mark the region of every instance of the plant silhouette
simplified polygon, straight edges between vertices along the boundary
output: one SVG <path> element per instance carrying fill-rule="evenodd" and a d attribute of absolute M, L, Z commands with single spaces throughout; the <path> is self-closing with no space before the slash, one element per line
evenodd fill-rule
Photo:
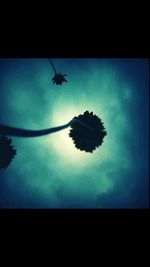
<path fill-rule="evenodd" d="M 10 164 L 12 160 L 15 156 L 16 155 L 16 151 L 13 146 L 12 144 L 12 140 L 11 139 L 4 136 L 0 136 L 0 169 L 3 168 L 7 168 Z"/>
<path fill-rule="evenodd" d="M 50 134 L 62 130 L 66 128 L 71 127 L 69 135 L 73 140 L 74 144 L 76 148 L 82 151 L 89 152 L 91 153 L 102 144 L 103 140 L 107 133 L 106 132 L 103 123 L 100 118 L 93 114 L 93 112 L 85 111 L 84 114 L 74 117 L 71 121 L 66 124 L 57 127 L 39 130 L 31 130 L 23 129 L 5 125 L 0 125 L 0 168 L 7 168 L 16 154 L 16 150 L 14 148 L 12 144 L 12 140 L 5 136 L 26 137 L 38 137 Z M 65 78 L 66 74 L 57 73 L 54 65 L 51 59 L 48 59 L 53 69 L 55 74 L 53 78 L 52 77 L 53 84 L 60 85 L 64 82 L 68 82 Z"/>
<path fill-rule="evenodd" d="M 66 81 L 65 76 L 68 76 L 65 74 L 57 73 L 56 69 L 51 59 L 48 59 L 53 69 L 55 74 L 53 78 L 52 77 L 53 84 L 60 85 L 62 85 L 63 82 L 67 82 L 67 79 Z"/>
<path fill-rule="evenodd" d="M 79 117 L 74 117 L 70 122 L 64 125 L 52 128 L 50 128 L 42 130 L 30 130 L 22 129 L 4 125 L 0 125 L 0 134 L 3 135 L 19 137 L 37 137 L 47 135 L 62 130 L 71 126 L 71 129 L 69 135 L 73 140 L 76 148 L 81 150 L 82 151 L 88 152 L 92 153 L 95 149 L 101 145 L 106 134 L 107 134 L 100 118 L 99 118 L 95 115 L 93 115 L 93 112 L 86 111 L 84 114 L 77 116 Z M 14 149 L 10 145 L 12 140 L 5 137 L 1 137 L 1 162 L 2 166 L 8 166 L 3 163 L 3 152 L 4 154 L 4 162 L 10 162 L 10 161 L 16 153 Z"/>

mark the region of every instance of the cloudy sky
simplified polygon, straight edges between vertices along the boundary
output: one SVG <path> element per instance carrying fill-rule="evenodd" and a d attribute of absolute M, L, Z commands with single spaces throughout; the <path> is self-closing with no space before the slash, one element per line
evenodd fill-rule
<path fill-rule="evenodd" d="M 148 207 L 149 186 L 148 169 L 148 101 L 149 80 L 148 59 L 76 59 L 72 58 L 52 59 L 57 71 L 67 75 L 68 81 L 61 86 L 53 85 L 51 80 L 54 74 L 47 58 L 21 59 L 0 59 L 0 124 L 5 124 L 16 127 L 37 130 L 61 125 L 70 121 L 73 117 L 83 113 L 87 110 L 91 111 L 103 120 L 107 133 L 102 145 L 91 154 L 76 149 L 69 135 L 69 128 L 51 135 L 29 139 L 13 137 L 13 143 L 18 152 L 9 169 L 0 169 L 0 208 L 144 208 Z"/>

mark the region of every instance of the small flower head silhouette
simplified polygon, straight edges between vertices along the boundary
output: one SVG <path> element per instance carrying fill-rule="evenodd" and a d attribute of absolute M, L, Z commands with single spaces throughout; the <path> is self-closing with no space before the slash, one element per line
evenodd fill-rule
<path fill-rule="evenodd" d="M 12 140 L 11 139 L 4 136 L 0 136 L 0 169 L 3 168 L 7 168 L 10 164 L 12 160 L 15 156 L 16 155 L 16 151 L 13 146 L 14 145 L 10 145 L 12 144 Z"/>
<path fill-rule="evenodd" d="M 56 73 L 52 79 L 54 85 L 55 84 L 60 85 L 64 82 L 67 82 L 67 79 L 66 81 L 65 76 L 67 76 L 65 73 L 64 75 L 60 73 Z"/>
<path fill-rule="evenodd" d="M 52 77 L 53 84 L 60 85 L 62 85 L 63 82 L 67 82 L 67 79 L 66 81 L 65 76 L 68 76 L 66 74 L 62 74 L 59 72 L 58 74 L 55 67 L 51 59 L 48 59 L 50 64 L 51 64 L 51 65 L 53 69 L 55 74 L 53 78 Z"/>

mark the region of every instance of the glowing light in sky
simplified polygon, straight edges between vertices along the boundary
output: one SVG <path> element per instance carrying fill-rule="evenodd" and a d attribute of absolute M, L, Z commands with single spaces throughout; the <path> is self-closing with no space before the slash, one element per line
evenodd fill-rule
<path fill-rule="evenodd" d="M 18 152 L 16 158 L 11 166 L 7 171 L 7 182 L 9 190 L 15 194 L 20 194 L 24 198 L 31 196 L 34 201 L 34 206 L 45 207 L 66 207 L 70 206 L 95 207 L 106 207 L 103 203 L 96 204 L 96 199 L 104 194 L 110 194 L 115 191 L 119 196 L 126 197 L 131 195 L 131 189 L 136 183 L 137 164 L 137 159 L 134 151 L 138 145 L 138 140 L 133 136 L 136 120 L 139 109 L 135 102 L 135 98 L 140 99 L 136 90 L 138 83 L 130 77 L 126 78 L 122 69 L 115 63 L 111 60 L 99 59 L 57 59 L 56 62 L 57 69 L 67 74 L 67 78 L 68 82 L 59 87 L 52 84 L 51 79 L 53 75 L 46 59 L 40 59 L 26 60 L 22 59 L 22 65 L 20 61 L 15 61 L 15 67 L 11 66 L 7 73 L 2 77 L 3 93 L 1 96 L 5 104 L 3 108 L 3 113 L 6 116 L 0 120 L 3 122 L 13 126 L 37 130 L 62 125 L 67 123 L 74 117 L 84 113 L 87 110 L 95 114 L 102 119 L 108 135 L 104 138 L 102 146 L 95 150 L 92 154 L 76 149 L 71 138 L 68 136 L 70 128 L 61 131 L 47 136 L 25 140 L 20 138 L 14 138 L 13 142 Z M 105 204 L 109 208 L 109 202 Z"/>

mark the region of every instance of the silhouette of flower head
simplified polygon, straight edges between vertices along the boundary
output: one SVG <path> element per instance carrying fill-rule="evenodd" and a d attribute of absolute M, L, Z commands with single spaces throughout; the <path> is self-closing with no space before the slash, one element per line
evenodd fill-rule
<path fill-rule="evenodd" d="M 98 118 L 95 114 L 94 116 L 92 111 L 91 113 L 87 111 L 82 115 L 78 115 L 80 116 L 73 118 L 74 122 L 72 123 L 71 128 L 69 135 L 73 140 L 76 148 L 82 150 L 80 151 L 84 151 L 92 153 L 93 151 L 94 150 L 102 144 L 103 140 L 103 139 L 107 133 L 106 132 L 102 122 L 100 118 Z"/>
<path fill-rule="evenodd" d="M 53 84 L 57 83 L 55 84 L 60 85 L 64 82 L 68 82 L 67 81 L 64 77 L 68 75 L 64 74 L 64 75 L 60 73 L 55 73 L 54 77 L 52 78 Z"/>
<path fill-rule="evenodd" d="M 11 139 L 4 136 L 0 136 L 0 169 L 3 168 L 7 168 L 10 164 L 12 160 L 16 154 L 16 150 L 14 148 L 12 144 L 11 146 L 12 141 Z"/>

